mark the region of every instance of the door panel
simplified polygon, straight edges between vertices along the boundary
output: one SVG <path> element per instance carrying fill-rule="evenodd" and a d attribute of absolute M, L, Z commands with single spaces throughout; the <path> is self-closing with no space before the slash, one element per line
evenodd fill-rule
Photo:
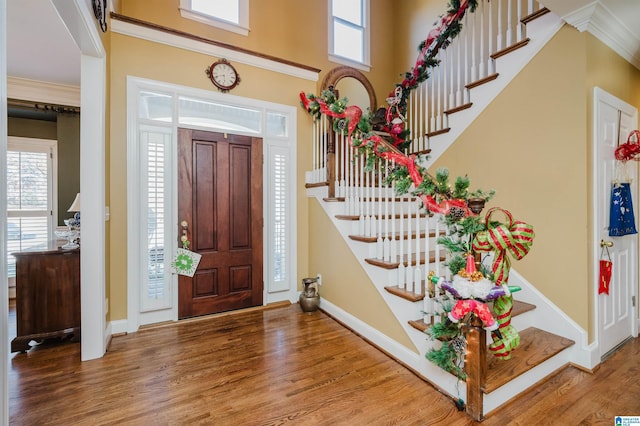
<path fill-rule="evenodd" d="M 629 337 L 637 333 L 634 317 L 633 297 L 638 284 L 638 272 L 637 257 L 638 235 L 629 235 L 611 238 L 608 234 L 611 190 L 613 181 L 616 177 L 616 161 L 613 154 L 618 145 L 625 142 L 628 135 L 637 121 L 637 112 L 621 101 L 602 91 L 597 91 L 596 142 L 595 152 L 596 158 L 596 214 L 597 226 L 596 243 L 602 241 L 612 241 L 613 245 L 609 250 L 613 266 L 609 294 L 597 294 L 598 324 L 598 337 L 601 356 L 605 355 Z M 634 205 L 637 219 L 638 199 L 637 186 L 634 181 L 631 186 Z M 636 176 L 636 163 L 631 161 L 626 165 L 630 176 Z M 600 248 L 599 243 L 597 252 L 599 258 Z M 593 261 L 598 265 L 598 258 Z"/>
<path fill-rule="evenodd" d="M 220 312 L 247 307 L 262 305 L 262 277 L 262 142 L 259 138 L 183 129 L 179 129 L 179 220 L 188 222 L 188 235 L 191 249 L 203 256 L 193 278 L 179 276 L 179 318 Z"/>

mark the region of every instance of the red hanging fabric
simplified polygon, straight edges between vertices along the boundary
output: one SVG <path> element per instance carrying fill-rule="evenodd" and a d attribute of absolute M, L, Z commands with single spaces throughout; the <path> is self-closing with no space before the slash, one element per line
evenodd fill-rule
<path fill-rule="evenodd" d="M 609 295 L 610 284 L 612 273 L 612 263 L 608 248 L 606 248 L 608 257 L 608 259 L 601 259 L 599 262 L 599 285 L 598 294 L 605 294 Z M 601 258 L 604 251 L 604 246 L 602 251 Z"/>

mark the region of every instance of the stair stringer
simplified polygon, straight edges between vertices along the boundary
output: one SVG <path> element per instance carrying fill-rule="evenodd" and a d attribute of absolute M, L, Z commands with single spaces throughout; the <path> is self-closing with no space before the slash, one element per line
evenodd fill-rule
<path fill-rule="evenodd" d="M 447 116 L 449 131 L 430 138 L 429 143 L 430 152 L 429 157 L 422 165 L 428 168 L 443 154 L 481 113 L 502 91 L 553 37 L 564 25 L 564 21 L 551 11 L 527 24 L 527 37 L 531 38 L 528 44 L 495 60 L 495 71 L 500 74 L 495 80 L 470 89 L 470 99 L 472 103 L 471 107 Z"/>

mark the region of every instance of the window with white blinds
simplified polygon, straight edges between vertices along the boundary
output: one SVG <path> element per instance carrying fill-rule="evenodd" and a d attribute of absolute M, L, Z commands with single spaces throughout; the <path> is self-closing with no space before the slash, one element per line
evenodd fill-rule
<path fill-rule="evenodd" d="M 54 220 L 53 205 L 57 204 L 54 193 L 55 185 L 54 181 L 57 149 L 57 142 L 53 140 L 43 140 L 8 137 L 7 164 L 7 260 L 9 277 L 15 277 L 15 258 L 11 253 L 40 246 L 44 248 L 52 237 Z"/>
<path fill-rule="evenodd" d="M 144 127 L 140 132 L 141 166 L 143 185 L 145 204 L 142 211 L 147 213 L 140 220 L 147 222 L 142 229 L 146 229 L 146 238 L 142 239 L 140 250 L 146 260 L 147 267 L 142 270 L 142 281 L 141 308 L 142 312 L 167 308 L 171 307 L 171 296 L 170 292 L 171 274 L 166 266 L 169 259 L 165 255 L 171 247 L 165 221 L 168 197 L 167 174 L 169 167 L 167 153 L 171 143 L 171 136 L 170 129 L 153 129 Z"/>
<path fill-rule="evenodd" d="M 271 275 L 267 282 L 269 292 L 282 291 L 288 289 L 290 278 L 290 271 L 288 261 L 290 257 L 290 247 L 289 240 L 290 236 L 289 217 L 292 206 L 289 198 L 290 182 L 288 169 L 290 168 L 289 159 L 289 148 L 270 144 L 268 151 L 270 166 L 268 171 L 270 178 L 269 198 L 267 202 L 271 219 L 271 226 L 267 227 L 269 235 L 268 265 L 266 271 Z"/>

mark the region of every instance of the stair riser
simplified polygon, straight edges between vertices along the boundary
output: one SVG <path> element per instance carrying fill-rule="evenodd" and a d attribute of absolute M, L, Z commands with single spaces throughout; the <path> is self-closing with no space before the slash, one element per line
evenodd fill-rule
<path fill-rule="evenodd" d="M 373 200 L 370 197 L 364 198 L 355 197 L 357 198 L 347 198 L 343 204 L 343 214 L 348 215 L 366 215 L 385 216 L 391 214 L 408 214 L 425 213 L 420 211 L 420 206 L 418 202 L 409 200 L 400 202 L 400 201 L 391 202 L 393 201 L 382 202 Z"/>
<path fill-rule="evenodd" d="M 407 238 L 399 239 L 393 237 L 394 233 L 398 234 L 401 230 L 405 235 L 408 231 L 406 223 L 403 223 L 401 228 L 400 220 L 394 220 L 387 223 L 364 218 L 363 220 L 344 221 L 350 223 L 350 235 L 378 238 L 379 235 L 382 240 L 388 239 L 392 242 L 395 241 L 397 245 L 401 240 L 407 245 Z M 416 223 L 413 222 L 411 227 L 412 241 L 415 248 Z M 426 233 L 426 226 L 422 225 L 418 230 L 419 233 Z M 435 245 L 436 240 L 435 237 L 430 237 L 431 248 Z M 424 237 L 420 237 L 421 243 L 420 247 L 424 248 Z M 431 234 L 434 229 L 429 229 Z"/>
<path fill-rule="evenodd" d="M 508 383 L 492 392 L 484 396 L 484 412 L 488 413 L 503 405 L 521 393 L 533 387 L 538 383 L 569 365 L 569 360 L 568 351 L 565 350 L 554 356 L 530 370 L 526 373 L 512 380 Z"/>

